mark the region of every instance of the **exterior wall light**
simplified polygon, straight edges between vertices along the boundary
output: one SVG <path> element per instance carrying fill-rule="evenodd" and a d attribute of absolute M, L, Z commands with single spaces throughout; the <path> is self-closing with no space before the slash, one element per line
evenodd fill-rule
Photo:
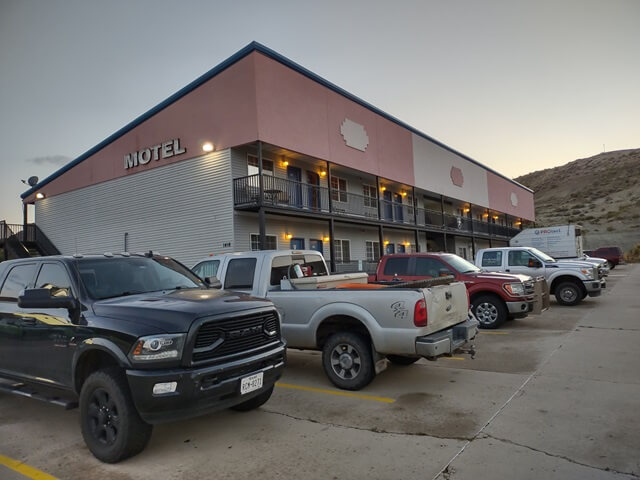
<path fill-rule="evenodd" d="M 211 142 L 207 142 L 202 145 L 202 150 L 205 152 L 210 152 L 214 150 L 214 146 Z"/>
<path fill-rule="evenodd" d="M 384 186 L 383 185 L 380 189 L 382 192 L 386 191 L 386 187 Z"/>
<path fill-rule="evenodd" d="M 330 237 L 328 236 L 324 236 L 323 238 L 323 242 L 328 242 L 330 241 Z"/>
<path fill-rule="evenodd" d="M 463 210 L 464 213 L 469 213 L 470 211 L 471 210 L 467 207 L 466 206 Z"/>
<path fill-rule="evenodd" d="M 327 172 L 325 170 L 321 170 L 319 173 L 320 176 L 322 177 L 326 176 Z"/>
<path fill-rule="evenodd" d="M 41 199 L 45 198 L 45 195 L 43 193 L 39 192 L 37 193 L 36 194 L 36 199 Z"/>
<path fill-rule="evenodd" d="M 285 237 L 287 240 L 291 240 L 293 237 L 293 235 L 289 233 L 287 233 L 286 232 Z"/>
<path fill-rule="evenodd" d="M 407 192 L 404 192 L 403 190 L 402 195 L 404 197 L 408 196 L 407 195 Z"/>
<path fill-rule="evenodd" d="M 383 243 L 384 246 L 387 246 L 390 242 L 387 240 L 386 239 Z"/>
<path fill-rule="evenodd" d="M 495 220 L 496 220 L 500 217 L 498 215 L 494 215 L 493 218 Z"/>
<path fill-rule="evenodd" d="M 287 160 L 283 160 L 282 163 L 283 166 L 286 167 L 290 164 L 289 163 Z"/>

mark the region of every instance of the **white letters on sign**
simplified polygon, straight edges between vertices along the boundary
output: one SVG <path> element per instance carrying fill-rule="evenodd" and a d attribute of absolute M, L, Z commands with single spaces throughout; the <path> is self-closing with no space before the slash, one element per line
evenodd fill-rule
<path fill-rule="evenodd" d="M 124 168 L 129 169 L 141 165 L 145 165 L 149 163 L 153 160 L 155 161 L 186 153 L 186 148 L 180 146 L 180 139 L 173 139 L 168 141 L 146 148 L 140 150 L 136 152 L 126 154 L 124 157 Z"/>

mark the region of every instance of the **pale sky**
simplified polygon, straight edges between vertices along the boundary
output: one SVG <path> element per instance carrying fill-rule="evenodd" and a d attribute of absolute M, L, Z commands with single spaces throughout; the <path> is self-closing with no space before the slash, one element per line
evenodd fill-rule
<path fill-rule="evenodd" d="M 361 98 L 486 165 L 512 177 L 596 154 L 603 151 L 640 147 L 640 0 L 545 0 L 299 1 L 144 1 L 0 0 L 0 219 L 22 222 L 19 194 L 28 188 L 19 181 L 35 174 L 43 179 L 255 39 Z"/>

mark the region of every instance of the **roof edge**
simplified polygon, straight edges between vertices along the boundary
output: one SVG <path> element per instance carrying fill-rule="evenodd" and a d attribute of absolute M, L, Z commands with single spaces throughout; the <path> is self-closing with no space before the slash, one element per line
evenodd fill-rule
<path fill-rule="evenodd" d="M 31 195 L 41 188 L 102 149 L 176 101 L 183 97 L 254 51 L 259 52 L 267 56 L 356 103 L 421 137 L 493 173 L 515 185 L 532 193 L 534 192 L 529 188 L 445 144 L 391 115 L 379 109 L 370 103 L 354 95 L 277 52 L 257 42 L 253 41 L 249 44 L 149 110 L 136 118 L 98 144 L 56 171 L 25 192 L 20 196 L 23 200 Z"/>

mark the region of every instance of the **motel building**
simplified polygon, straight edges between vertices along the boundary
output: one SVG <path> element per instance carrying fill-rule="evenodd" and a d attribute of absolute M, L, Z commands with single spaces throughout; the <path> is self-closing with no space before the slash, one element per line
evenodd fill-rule
<path fill-rule="evenodd" d="M 422 251 L 449 251 L 471 260 L 476 250 L 491 246 L 505 246 L 526 221 L 534 221 L 534 192 L 380 110 L 264 46 L 252 43 L 23 194 L 26 230 L 32 228 L 43 250 L 65 254 L 83 253 L 156 251 L 174 257 L 189 266 L 211 254 L 262 249 L 314 249 L 323 253 L 334 271 L 373 270 L 382 254 Z"/>

